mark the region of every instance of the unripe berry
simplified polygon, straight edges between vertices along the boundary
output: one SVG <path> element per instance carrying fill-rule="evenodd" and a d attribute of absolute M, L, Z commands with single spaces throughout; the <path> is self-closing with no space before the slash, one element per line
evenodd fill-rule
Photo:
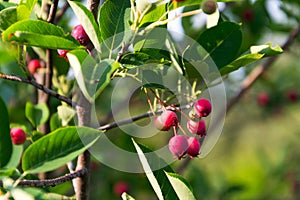
<path fill-rule="evenodd" d="M 186 137 L 185 137 L 182 135 L 174 135 L 169 141 L 169 149 L 173 155 L 177 157 L 179 160 L 186 154 L 188 147 L 188 143 Z"/>
<path fill-rule="evenodd" d="M 26 140 L 26 133 L 21 128 L 15 127 L 11 129 L 10 133 L 12 141 L 12 143 L 16 145 L 20 145 L 24 143 Z"/>
<path fill-rule="evenodd" d="M 123 194 L 121 193 L 128 192 L 129 190 L 129 186 L 127 182 L 123 181 L 119 181 L 115 183 L 113 189 L 114 193 L 116 194 L 114 195 L 120 196 Z"/>
<path fill-rule="evenodd" d="M 36 73 L 37 69 L 42 67 L 41 63 L 38 59 L 34 59 L 30 61 L 29 62 L 27 66 L 28 69 L 31 74 L 32 74 Z"/>
<path fill-rule="evenodd" d="M 194 104 L 194 110 L 197 116 L 200 117 L 204 117 L 208 116 L 211 112 L 212 108 L 210 101 L 206 99 L 202 98 L 203 99 L 198 99 Z"/>
<path fill-rule="evenodd" d="M 195 137 L 190 137 L 187 139 L 188 143 L 188 147 L 187 154 L 189 154 L 191 158 L 197 157 L 199 154 L 200 148 L 200 144 L 199 140 Z"/>
<path fill-rule="evenodd" d="M 162 131 L 167 131 L 173 126 L 177 126 L 178 122 L 178 119 L 176 113 L 172 111 L 166 110 L 159 116 L 154 118 L 154 124 L 156 128 Z"/>
<path fill-rule="evenodd" d="M 82 25 L 78 25 L 74 27 L 71 34 L 77 41 L 79 41 L 80 44 L 84 46 L 87 46 L 90 41 L 90 40 L 84 29 Z"/>
<path fill-rule="evenodd" d="M 202 6 L 201 6 L 204 13 L 209 15 L 210 14 L 214 13 L 215 12 L 217 8 L 217 4 L 215 0 L 205 0 L 202 2 Z"/>
<path fill-rule="evenodd" d="M 206 133 L 206 128 L 205 121 L 203 120 L 196 121 L 190 120 L 187 123 L 187 128 L 191 133 L 196 134 L 201 136 L 201 137 L 206 135 L 207 131 Z"/>

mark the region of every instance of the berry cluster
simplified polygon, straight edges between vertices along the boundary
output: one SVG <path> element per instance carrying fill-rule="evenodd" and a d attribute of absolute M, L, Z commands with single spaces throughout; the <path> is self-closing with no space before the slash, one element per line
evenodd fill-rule
<path fill-rule="evenodd" d="M 187 128 L 189 132 L 196 135 L 191 137 L 177 134 L 177 127 L 181 128 L 176 114 L 175 112 L 169 110 L 165 110 L 160 116 L 156 116 L 154 120 L 154 124 L 156 128 L 162 131 L 169 131 L 173 126 L 174 130 L 174 135 L 169 141 L 169 149 L 173 155 L 180 159 L 187 154 L 192 158 L 199 156 L 200 146 L 200 139 L 206 135 L 206 128 L 205 121 L 201 117 L 206 117 L 211 113 L 212 107 L 210 101 L 206 99 L 202 98 L 197 100 L 194 104 L 191 118 L 189 117 L 187 124 Z"/>

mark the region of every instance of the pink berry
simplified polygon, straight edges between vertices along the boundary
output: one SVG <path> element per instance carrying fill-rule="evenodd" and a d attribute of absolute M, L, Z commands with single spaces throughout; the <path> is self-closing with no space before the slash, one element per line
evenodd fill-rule
<path fill-rule="evenodd" d="M 10 133 L 12 141 L 12 143 L 16 145 L 20 145 L 24 143 L 26 140 L 26 133 L 21 128 L 15 127 L 11 129 Z"/>
<path fill-rule="evenodd" d="M 188 147 L 187 154 L 189 154 L 191 158 L 197 157 L 199 154 L 200 148 L 200 144 L 199 140 L 195 137 L 190 137 L 187 139 L 188 143 Z"/>
<path fill-rule="evenodd" d="M 114 193 L 118 196 L 121 196 L 124 192 L 128 192 L 129 190 L 129 186 L 127 182 L 123 181 L 119 181 L 115 183 L 113 189 Z"/>
<path fill-rule="evenodd" d="M 265 92 L 260 92 L 262 93 L 259 93 L 257 97 L 257 101 L 260 106 L 266 106 L 270 101 L 269 95 Z"/>
<path fill-rule="evenodd" d="M 178 119 L 176 113 L 172 111 L 166 110 L 159 116 L 154 118 L 154 124 L 156 128 L 162 131 L 167 131 L 173 126 L 177 126 L 178 122 Z"/>
<path fill-rule="evenodd" d="M 74 27 L 71 34 L 77 41 L 79 41 L 80 44 L 84 46 L 87 46 L 90 41 L 90 40 L 84 29 L 82 25 L 78 25 Z"/>
<path fill-rule="evenodd" d="M 179 160 L 186 154 L 188 147 L 188 143 L 187 138 L 181 135 L 174 135 L 169 141 L 169 149 L 173 155 L 177 157 Z"/>
<path fill-rule="evenodd" d="M 204 13 L 209 15 L 210 14 L 214 13 L 216 11 L 217 7 L 217 2 L 214 0 L 204 0 L 202 3 L 202 9 Z"/>
<path fill-rule="evenodd" d="M 41 63 L 38 59 L 34 59 L 32 60 L 28 63 L 27 67 L 30 73 L 32 74 L 36 73 L 37 69 L 42 67 Z"/>
<path fill-rule="evenodd" d="M 205 121 L 203 120 L 196 121 L 190 120 L 187 123 L 187 127 L 190 132 L 194 134 L 200 135 L 201 137 L 206 135 L 207 131 L 206 133 L 206 128 Z"/>
<path fill-rule="evenodd" d="M 210 101 L 206 99 L 202 98 L 203 99 L 198 99 L 194 104 L 194 110 L 197 116 L 200 117 L 204 117 L 208 116 L 211 112 L 212 108 Z"/>

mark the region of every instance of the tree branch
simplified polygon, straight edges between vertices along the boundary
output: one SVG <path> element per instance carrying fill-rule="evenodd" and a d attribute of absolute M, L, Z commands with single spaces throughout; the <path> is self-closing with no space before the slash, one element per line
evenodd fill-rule
<path fill-rule="evenodd" d="M 88 171 L 87 169 L 83 169 L 79 170 L 74 172 L 75 173 L 70 173 L 60 177 L 52 179 L 42 180 L 21 180 L 18 182 L 18 186 L 38 187 L 53 187 L 66 182 L 71 181 L 71 180 L 85 175 Z M 0 179 L 0 187 L 3 187 L 3 183 Z"/>
<path fill-rule="evenodd" d="M 63 16 L 65 12 L 66 12 L 69 7 L 69 5 L 67 1 L 66 1 L 63 7 L 58 11 L 57 10 L 56 16 L 54 22 L 54 24 L 57 24 Z"/>
<path fill-rule="evenodd" d="M 8 75 L 0 72 L 0 78 L 3 79 L 20 82 L 25 83 L 32 85 L 36 88 L 43 91 L 43 92 L 52 96 L 72 106 L 73 105 L 77 105 L 77 103 L 72 101 L 72 100 L 55 92 L 56 91 L 51 90 L 43 85 L 38 83 L 33 79 L 29 80 L 29 79 L 24 78 L 14 75 Z"/>
<path fill-rule="evenodd" d="M 279 56 L 272 56 L 274 57 L 269 57 L 262 65 L 258 66 L 246 77 L 242 83 L 240 88 L 234 96 L 228 103 L 227 108 L 227 113 L 233 107 L 256 81 L 257 80 L 261 77 L 263 73 L 267 71 L 272 64 L 277 60 Z M 300 33 L 300 25 L 298 25 L 298 27 L 291 31 L 285 42 L 282 46 L 283 51 L 284 50 L 288 50 L 288 49 L 293 43 L 296 38 Z"/>
<path fill-rule="evenodd" d="M 100 2 L 100 0 L 88 0 L 88 7 L 90 11 L 91 11 L 93 15 L 97 22 L 98 13 L 98 10 Z"/>

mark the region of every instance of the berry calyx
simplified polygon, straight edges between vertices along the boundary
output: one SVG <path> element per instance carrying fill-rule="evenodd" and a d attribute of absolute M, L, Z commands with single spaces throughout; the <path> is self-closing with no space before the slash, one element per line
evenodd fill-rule
<path fill-rule="evenodd" d="M 190 132 L 194 134 L 200 135 L 201 137 L 206 135 L 207 131 L 206 133 L 206 128 L 205 121 L 203 120 L 196 121 L 190 120 L 187 123 L 187 128 L 189 131 Z"/>
<path fill-rule="evenodd" d="M 199 154 L 200 148 L 200 144 L 199 140 L 195 137 L 190 137 L 186 140 L 188 141 L 188 145 L 187 154 L 189 154 L 191 158 L 197 157 Z"/>
<path fill-rule="evenodd" d="M 212 108 L 210 101 L 206 99 L 202 98 L 203 99 L 198 99 L 194 104 L 194 110 L 197 116 L 200 117 L 204 117 L 208 116 L 211 112 Z"/>
<path fill-rule="evenodd" d="M 35 74 L 37 70 L 37 69 L 42 67 L 41 63 L 38 59 L 34 59 L 30 61 L 29 62 L 27 66 L 28 69 L 31 74 Z"/>
<path fill-rule="evenodd" d="M 214 0 L 205 0 L 202 2 L 202 6 L 201 6 L 204 13 L 209 15 L 215 12 L 217 8 L 217 2 Z"/>
<path fill-rule="evenodd" d="M 66 57 L 66 55 L 68 52 L 68 50 L 57 49 L 57 51 L 59 55 L 59 57 Z"/>
<path fill-rule="evenodd" d="M 159 116 L 154 118 L 154 124 L 156 128 L 162 131 L 167 131 L 173 126 L 177 126 L 178 122 L 178 119 L 176 113 L 172 111 L 166 110 Z"/>
<path fill-rule="evenodd" d="M 188 147 L 188 142 L 186 138 L 182 135 L 174 135 L 169 141 L 169 149 L 173 155 L 177 157 L 179 160 L 186 154 Z"/>
<path fill-rule="evenodd" d="M 90 43 L 90 40 L 84 29 L 82 25 L 78 25 L 74 27 L 71 34 L 81 45 L 86 46 Z"/>
<path fill-rule="evenodd" d="M 26 140 L 26 133 L 21 128 L 15 127 L 11 129 L 10 133 L 12 141 L 12 143 L 16 145 L 20 145 L 24 143 Z"/>

